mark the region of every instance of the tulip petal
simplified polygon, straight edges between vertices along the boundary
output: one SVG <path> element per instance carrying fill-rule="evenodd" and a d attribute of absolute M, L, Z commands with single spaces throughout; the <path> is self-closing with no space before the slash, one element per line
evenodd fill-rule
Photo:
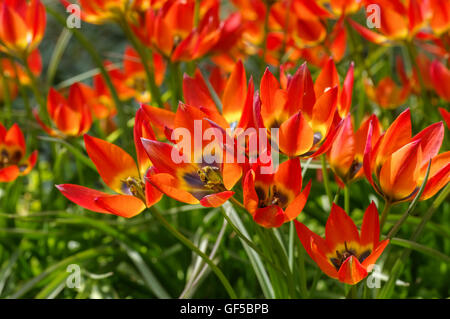
<path fill-rule="evenodd" d="M 223 205 L 226 201 L 234 195 L 234 191 L 225 191 L 223 192 L 217 193 L 204 196 L 200 201 L 200 204 L 205 207 L 219 207 Z"/>
<path fill-rule="evenodd" d="M 377 247 L 379 239 L 380 232 L 379 221 L 379 216 L 377 208 L 373 200 L 366 210 L 364 215 L 362 224 L 361 228 L 360 241 L 360 245 L 364 247 L 369 246 L 373 248 Z"/>
<path fill-rule="evenodd" d="M 134 217 L 142 212 L 146 207 L 146 206 L 141 200 L 136 197 L 129 195 L 114 195 L 110 196 L 104 197 L 99 197 L 95 198 L 95 202 L 98 206 L 103 208 L 108 211 L 112 214 L 123 217 L 128 218 Z"/>
<path fill-rule="evenodd" d="M 20 172 L 20 171 L 17 165 L 13 165 L 0 169 L 0 182 L 9 182 L 13 181 L 19 176 Z"/>
<path fill-rule="evenodd" d="M 286 209 L 285 212 L 285 222 L 291 221 L 295 219 L 301 213 L 303 209 L 306 204 L 310 191 L 311 187 L 311 180 L 306 186 L 302 192 L 292 201 Z"/>
<path fill-rule="evenodd" d="M 175 200 L 189 204 L 198 204 L 199 200 L 195 198 L 192 194 L 181 188 L 180 183 L 175 177 L 169 174 L 165 173 L 160 173 L 148 176 L 147 179 L 149 182 L 161 192 L 172 198 L 176 199 Z"/>
<path fill-rule="evenodd" d="M 340 281 L 347 284 L 352 285 L 356 284 L 366 277 L 368 275 L 367 270 L 363 267 L 355 256 L 351 256 L 345 260 L 342 264 L 338 272 L 339 280 Z"/>
<path fill-rule="evenodd" d="M 380 256 L 388 244 L 389 243 L 389 239 L 384 239 L 386 240 L 381 241 L 367 258 L 363 260 L 362 265 L 364 267 L 369 269 L 370 270 L 369 266 L 375 264 L 377 260 Z"/>
<path fill-rule="evenodd" d="M 128 189 L 124 183 L 124 181 L 129 177 L 140 179 L 140 176 L 136 164 L 133 158 L 121 148 L 108 142 L 88 135 L 84 135 L 84 139 L 87 153 L 95 165 L 103 181 L 112 189 L 118 193 L 123 194 L 129 194 Z"/>
<path fill-rule="evenodd" d="M 279 227 L 283 224 L 285 219 L 283 210 L 277 205 L 273 205 L 262 208 L 258 208 L 255 212 L 253 217 L 254 217 L 255 222 L 262 226 L 266 228 L 275 228 Z"/>
<path fill-rule="evenodd" d="M 331 211 L 325 227 L 325 236 L 328 247 L 332 248 L 336 246 L 345 242 L 349 243 L 354 242 L 359 243 L 359 237 L 358 230 L 352 220 L 342 208 L 333 203 Z"/>
<path fill-rule="evenodd" d="M 314 133 L 308 122 L 304 117 L 300 111 L 292 116 L 280 126 L 279 135 L 279 146 L 281 151 L 288 156 L 291 157 L 299 156 L 306 153 L 311 150 L 314 140 Z"/>

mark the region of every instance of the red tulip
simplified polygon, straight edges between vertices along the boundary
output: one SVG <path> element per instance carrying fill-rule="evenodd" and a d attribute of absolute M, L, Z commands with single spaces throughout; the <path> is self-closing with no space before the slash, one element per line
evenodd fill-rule
<path fill-rule="evenodd" d="M 46 14 L 44 5 L 38 0 L 4 0 L 0 6 L 0 50 L 23 59 L 37 47 L 41 41 L 44 35 L 46 23 Z"/>
<path fill-rule="evenodd" d="M 8 131 L 0 122 L 0 182 L 12 182 L 19 176 L 27 175 L 36 164 L 38 152 L 34 151 L 29 157 L 26 157 L 26 148 L 25 139 L 21 130 L 17 124 L 14 124 Z"/>
<path fill-rule="evenodd" d="M 95 165 L 103 181 L 107 185 L 118 194 L 112 194 L 106 193 L 78 185 L 68 184 L 57 185 L 57 187 L 65 197 L 77 204 L 89 210 L 96 212 L 116 215 L 129 218 L 141 213 L 147 207 L 149 207 L 161 200 L 162 194 L 144 179 L 155 172 L 149 160 L 145 155 L 142 145 L 140 141 L 141 137 L 150 138 L 155 138 L 151 129 L 144 120 L 145 114 L 141 111 L 137 112 L 134 133 L 135 145 L 137 153 L 138 166 L 132 157 L 122 149 L 115 145 L 100 139 L 85 134 L 84 138 L 86 149 L 89 156 Z"/>
<path fill-rule="evenodd" d="M 380 232 L 378 211 L 373 201 L 367 209 L 364 215 L 360 233 L 354 223 L 344 210 L 337 205 L 333 204 L 325 229 L 325 239 L 314 233 L 302 223 L 295 221 L 297 234 L 302 244 L 309 255 L 317 264 L 323 272 L 329 276 L 347 284 L 354 285 L 364 279 L 382 253 L 389 242 L 388 238 L 387 240 L 379 241 Z"/>
<path fill-rule="evenodd" d="M 296 159 L 291 159 L 281 164 L 276 171 L 270 166 L 264 166 L 260 163 L 254 164 L 251 170 L 248 171 L 243 182 L 244 202 L 245 207 L 253 217 L 256 223 L 267 228 L 278 227 L 287 222 L 294 220 L 302 211 L 306 203 L 310 190 L 311 182 L 302 190 L 302 178 L 300 161 L 297 157 Z M 263 168 L 271 170 L 264 173 Z"/>

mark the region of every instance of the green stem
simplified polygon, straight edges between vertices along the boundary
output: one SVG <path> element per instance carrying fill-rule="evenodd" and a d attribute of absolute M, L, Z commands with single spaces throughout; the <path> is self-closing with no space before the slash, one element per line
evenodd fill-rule
<path fill-rule="evenodd" d="M 350 215 L 350 199 L 349 188 L 347 184 L 344 188 L 344 208 L 348 215 L 349 213 Z"/>
<path fill-rule="evenodd" d="M 386 221 L 386 219 L 389 213 L 390 209 L 392 205 L 392 204 L 389 200 L 385 200 L 385 205 L 383 211 L 381 215 L 380 224 L 380 230 L 381 232 Z"/>
<path fill-rule="evenodd" d="M 322 155 L 321 158 L 322 170 L 323 174 L 323 178 L 325 189 L 329 202 L 330 208 L 334 200 L 333 199 L 329 183 L 329 178 L 327 168 L 326 159 L 325 155 Z"/>
<path fill-rule="evenodd" d="M 11 100 L 8 83 L 6 78 L 3 72 L 2 71 L 1 76 L 3 90 L 4 104 L 5 108 L 4 115 L 4 125 L 9 126 L 10 124 L 12 113 L 12 105 Z"/>
<path fill-rule="evenodd" d="M 186 246 L 191 250 L 197 254 L 210 266 L 212 271 L 214 272 L 225 288 L 229 295 L 231 299 L 236 299 L 237 295 L 229 282 L 221 270 L 216 266 L 212 260 L 197 247 L 187 238 L 172 226 L 159 212 L 155 207 L 151 207 L 150 210 L 152 214 L 166 229 Z"/>

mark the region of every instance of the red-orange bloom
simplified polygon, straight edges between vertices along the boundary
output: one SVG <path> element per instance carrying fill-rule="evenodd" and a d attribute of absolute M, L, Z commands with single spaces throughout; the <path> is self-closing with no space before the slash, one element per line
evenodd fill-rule
<path fill-rule="evenodd" d="M 0 67 L 2 71 L 6 78 L 12 81 L 18 80 L 22 85 L 30 85 L 31 81 L 23 66 L 19 63 L 11 59 L 5 58 L 0 59 Z M 36 49 L 30 53 L 27 58 L 27 62 L 30 69 L 34 76 L 39 76 L 42 70 L 42 60 L 41 55 L 38 49 Z"/>
<path fill-rule="evenodd" d="M 85 134 L 84 138 L 86 149 L 89 156 L 95 165 L 104 183 L 118 194 L 109 194 L 82 186 L 70 184 L 64 184 L 56 186 L 65 197 L 77 204 L 89 210 L 96 212 L 116 215 L 129 218 L 141 213 L 147 207 L 149 207 L 161 200 L 162 194 L 149 183 L 145 181 L 145 177 L 154 173 L 154 169 L 149 160 L 145 155 L 140 140 L 141 137 L 150 138 L 155 138 L 151 129 L 144 120 L 145 115 L 140 110 L 136 115 L 136 119 L 134 131 L 135 145 L 137 153 L 138 165 L 130 155 L 118 146 L 97 138 Z"/>
<path fill-rule="evenodd" d="M 420 199 L 424 200 L 433 196 L 450 181 L 450 151 L 445 152 L 438 155 L 444 136 L 444 127 L 442 122 L 432 124 L 411 138 L 411 129 L 410 112 L 408 108 L 395 120 L 374 146 L 372 139 L 372 127 L 369 131 L 364 157 L 364 171 L 367 178 L 377 192 L 389 202 L 393 203 L 412 200 L 417 193 L 424 180 L 430 159 L 431 165 L 429 177 Z"/>
<path fill-rule="evenodd" d="M 319 236 L 313 232 L 303 224 L 297 221 L 295 223 L 297 234 L 302 244 L 309 255 L 316 263 L 325 274 L 344 283 L 352 285 L 356 284 L 365 278 L 382 253 L 389 242 L 388 239 L 379 242 L 380 232 L 378 211 L 373 201 L 368 207 L 364 215 L 360 233 L 352 220 L 343 209 L 338 206 L 333 204 L 325 229 L 325 239 Z"/>
<path fill-rule="evenodd" d="M 239 37 L 234 34 L 240 27 L 238 23 L 228 23 L 235 22 L 236 15 L 232 15 L 225 21 L 221 24 L 219 16 L 219 2 L 215 0 L 202 1 L 200 4 L 198 25 L 194 27 L 194 21 L 195 1 L 191 0 L 187 1 L 178 1 L 167 1 L 158 11 L 151 8 L 136 18 L 130 21 L 131 27 L 140 40 L 146 45 L 150 47 L 155 48 L 158 52 L 174 61 L 188 61 L 197 59 L 213 51 L 228 50 Z"/>
<path fill-rule="evenodd" d="M 363 122 L 358 130 L 354 132 L 351 118 L 349 114 L 343 121 L 342 125 L 337 130 L 334 141 L 327 154 L 328 161 L 339 182 L 347 184 L 364 175 L 362 169 L 364 152 L 370 123 L 372 123 L 372 147 L 376 143 L 381 133 L 378 119 L 374 114 Z"/>
<path fill-rule="evenodd" d="M 113 64 L 108 61 L 106 64 L 108 68 L 110 68 L 109 74 L 118 93 L 120 99 L 125 100 L 133 98 L 142 103 L 147 103 L 151 101 L 151 95 L 148 86 L 144 67 L 138 54 L 132 47 L 126 47 L 123 58 L 123 69 L 115 68 Z M 156 53 L 153 53 L 153 59 L 152 63 L 153 67 L 153 72 L 156 85 L 160 86 L 163 82 L 166 69 L 162 56 Z"/>
<path fill-rule="evenodd" d="M 226 154 L 221 145 L 222 141 L 203 139 L 206 129 L 213 127 L 206 119 L 209 115 L 196 107 L 180 104 L 174 118 L 174 125 L 168 138 L 178 144 L 174 145 L 157 141 L 153 139 L 141 139 L 148 156 L 156 169 L 157 173 L 146 178 L 155 187 L 165 194 L 179 201 L 191 204 L 200 204 L 206 207 L 219 207 L 235 193 L 231 190 L 243 173 L 238 163 L 230 163 L 226 160 Z M 197 140 L 200 136 L 201 141 Z"/>
<path fill-rule="evenodd" d="M 17 124 L 14 124 L 8 131 L 0 122 L 0 182 L 10 182 L 15 180 L 19 176 L 28 174 L 34 166 L 37 160 L 38 151 L 34 151 L 29 157 L 26 157 L 26 145 L 24 136 L 21 130 Z"/>
<path fill-rule="evenodd" d="M 81 83 L 75 83 L 70 88 L 68 98 L 64 98 L 59 92 L 52 88 L 49 91 L 47 102 L 47 110 L 50 118 L 56 126 L 56 130 L 46 125 L 39 117 L 38 113 L 35 111 L 35 116 L 38 122 L 41 126 L 49 135 L 61 137 L 74 136 L 80 136 L 89 131 L 92 124 L 92 118 L 91 111 L 88 106 L 88 102 L 87 98 L 83 92 L 85 85 Z"/>
<path fill-rule="evenodd" d="M 302 211 L 306 203 L 310 190 L 311 182 L 302 190 L 302 178 L 300 160 L 297 158 L 282 162 L 275 172 L 271 164 L 265 165 L 259 163 L 255 163 L 250 171 L 248 171 L 243 182 L 243 186 L 244 206 L 254 218 L 255 222 L 262 226 L 267 228 L 278 227 L 287 222 L 294 220 Z"/>
<path fill-rule="evenodd" d="M 431 13 L 427 5 L 427 1 L 412 0 L 408 1 L 394 0 L 365 0 L 365 6 L 376 5 L 379 10 L 371 13 L 371 15 L 379 13 L 374 20 L 378 19 L 381 27 L 378 29 L 381 33 L 375 32 L 368 29 L 351 20 L 348 20 L 354 28 L 366 39 L 377 44 L 384 44 L 392 40 L 399 40 L 412 39 L 420 29 L 424 27 Z"/>
<path fill-rule="evenodd" d="M 109 22 L 117 22 L 130 13 L 133 9 L 138 11 L 148 7 L 148 3 L 144 4 L 142 0 L 78 0 L 78 1 L 82 8 L 81 17 L 86 22 L 94 24 L 103 24 Z M 63 5 L 68 9 L 72 2 L 65 0 L 60 0 Z"/>
<path fill-rule="evenodd" d="M 24 58 L 38 46 L 44 35 L 46 23 L 46 14 L 44 5 L 38 0 L 4 0 L 0 5 L 0 51 L 2 51 L 21 58 Z"/>
<path fill-rule="evenodd" d="M 288 156 L 308 156 L 315 157 L 327 151 L 334 135 L 333 122 L 339 104 L 342 114 L 347 114 L 351 103 L 351 93 L 353 81 L 345 81 L 344 88 L 341 94 L 339 88 L 339 78 L 333 61 L 330 59 L 319 75 L 314 84 L 306 64 L 302 65 L 292 77 L 287 81 L 286 88 L 280 88 L 278 81 L 267 69 L 261 81 L 260 93 L 261 103 L 261 115 L 266 129 L 279 128 L 279 149 Z M 349 74 L 353 75 L 351 66 Z M 347 78 L 352 79 L 351 75 Z"/>

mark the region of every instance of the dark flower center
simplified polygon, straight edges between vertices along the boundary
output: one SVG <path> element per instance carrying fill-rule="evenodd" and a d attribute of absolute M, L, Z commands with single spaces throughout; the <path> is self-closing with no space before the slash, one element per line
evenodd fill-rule
<path fill-rule="evenodd" d="M 371 251 L 372 250 L 367 250 L 362 253 L 358 255 L 358 253 L 353 249 L 348 247 L 346 242 L 344 242 L 344 250 L 339 251 L 337 250 L 335 251 L 336 255 L 336 257 L 330 258 L 331 263 L 332 263 L 338 272 L 341 266 L 349 257 L 354 256 L 357 258 L 360 263 L 361 263 L 370 255 Z"/>

